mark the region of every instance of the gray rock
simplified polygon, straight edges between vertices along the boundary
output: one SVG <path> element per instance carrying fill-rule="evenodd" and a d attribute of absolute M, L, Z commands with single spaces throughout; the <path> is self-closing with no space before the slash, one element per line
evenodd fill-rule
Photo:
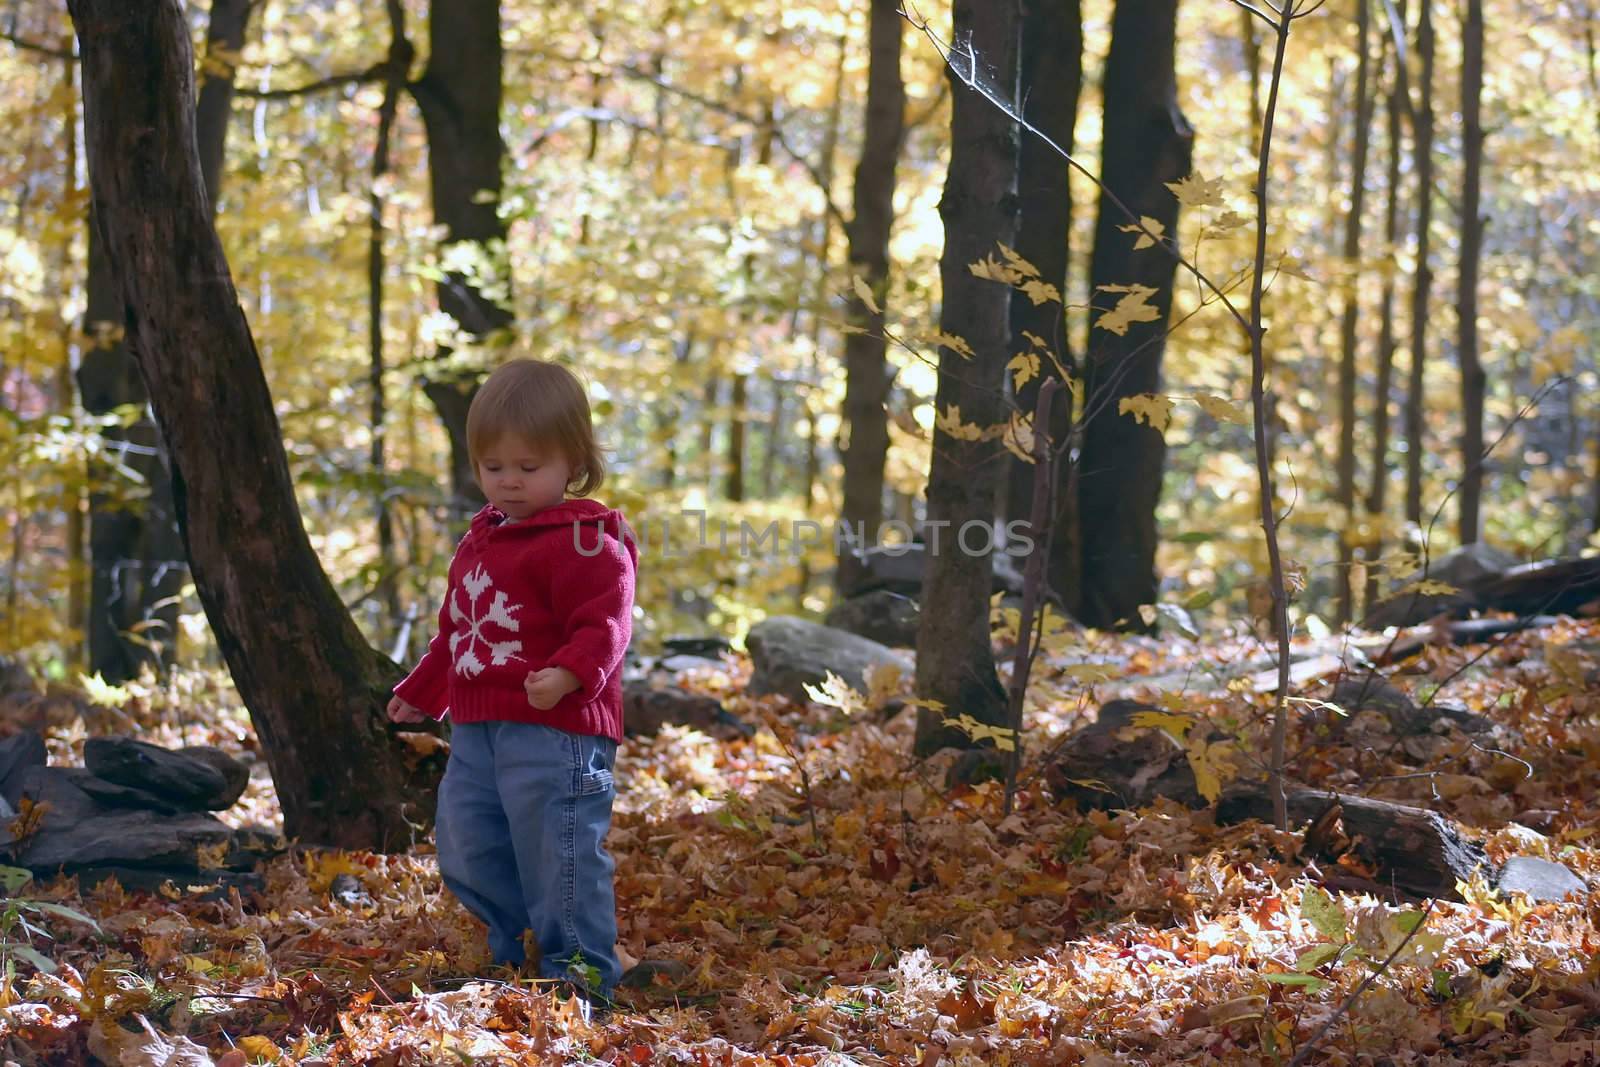
<path fill-rule="evenodd" d="M 43 812 L 43 827 L 66 826 L 102 812 L 106 809 L 80 788 L 66 768 L 54 768 L 41 765 L 27 767 L 6 782 L 4 799 L 14 808 L 20 810 L 24 797 L 36 804 L 48 805 Z"/>
<path fill-rule="evenodd" d="M 35 834 L 10 846 L 15 860 L 38 874 L 48 875 L 61 868 L 70 874 L 79 869 L 98 866 L 156 868 L 198 872 L 199 849 L 231 846 L 234 832 L 212 815 L 189 812 L 169 816 L 145 810 L 104 811 L 76 821 L 68 826 L 48 825 Z"/>
<path fill-rule="evenodd" d="M 664 655 L 686 655 L 706 657 L 714 660 L 725 652 L 730 653 L 734 650 L 727 639 L 716 635 L 700 636 L 676 635 L 663 638 L 662 645 Z"/>
<path fill-rule="evenodd" d="M 840 601 L 831 607 L 824 619 L 825 625 L 859 635 L 887 646 L 915 647 L 920 609 L 912 598 L 884 589 L 879 589 Z"/>
<path fill-rule="evenodd" d="M 866 670 L 876 665 L 893 665 L 908 675 L 914 670 L 911 658 L 867 638 L 791 616 L 776 616 L 764 620 L 752 627 L 745 641 L 755 665 L 747 690 L 750 695 L 781 694 L 801 704 L 809 700 L 803 685 L 821 685 L 830 670 L 859 691 L 866 691 Z"/>
<path fill-rule="evenodd" d="M 47 753 L 44 740 L 37 731 L 26 730 L 0 741 L 0 792 L 5 792 L 12 777 L 30 766 L 44 766 L 47 762 Z"/>
<path fill-rule="evenodd" d="M 1496 885 L 1501 894 L 1522 893 L 1539 902 L 1560 902 L 1573 895 L 1580 899 L 1586 898 L 1588 891 L 1586 883 L 1563 864 L 1533 857 L 1517 856 L 1508 860 L 1501 869 Z"/>
<path fill-rule="evenodd" d="M 691 693 L 674 686 L 655 687 L 643 680 L 625 682 L 623 687 L 624 731 L 629 736 L 653 736 L 666 724 L 689 726 L 715 737 L 726 740 L 751 734 L 755 730 L 726 711 L 720 701 L 712 697 Z"/>
<path fill-rule="evenodd" d="M 250 776 L 250 766 L 214 746 L 188 746 L 177 750 L 178 754 L 201 760 L 221 773 L 226 786 L 225 790 L 215 798 L 213 803 L 207 805 L 207 810 L 225 810 L 237 802 L 249 784 Z"/>
<path fill-rule="evenodd" d="M 185 810 L 160 795 L 134 787 L 122 785 L 102 779 L 86 769 L 73 767 L 53 769 L 59 774 L 103 806 L 113 808 L 149 810 L 165 814 L 172 814 Z"/>
<path fill-rule="evenodd" d="M 911 596 L 920 596 L 930 547 L 921 540 L 904 545 L 873 546 L 866 549 L 852 548 L 841 555 L 834 586 L 841 598 L 849 598 L 880 589 Z M 992 591 L 1021 594 L 1023 586 L 1022 575 L 1013 559 L 998 548 L 990 556 L 993 573 Z M 939 553 L 960 552 L 957 533 L 949 528 L 941 528 L 938 545 Z M 968 537 L 969 542 L 977 542 L 980 538 Z"/>
<path fill-rule="evenodd" d="M 220 768 L 226 763 L 238 763 L 215 749 L 170 750 L 124 737 L 90 738 L 85 744 L 84 757 L 88 770 L 108 781 L 156 793 L 184 810 L 219 810 L 231 806 L 238 798 L 248 779 L 248 769 L 240 765 L 226 773 Z"/>

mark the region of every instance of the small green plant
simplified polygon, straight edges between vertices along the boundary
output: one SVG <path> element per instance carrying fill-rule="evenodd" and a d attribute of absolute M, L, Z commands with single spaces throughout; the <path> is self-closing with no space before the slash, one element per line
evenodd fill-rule
<path fill-rule="evenodd" d="M 0 913 L 0 963 L 3 967 L 5 986 L 9 988 L 16 975 L 16 960 L 21 959 L 42 972 L 55 973 L 57 964 L 34 947 L 36 939 L 53 940 L 52 936 L 39 922 L 45 916 L 53 916 L 84 924 L 99 933 L 100 929 L 93 919 L 79 911 L 53 902 L 23 898 L 15 895 L 32 880 L 31 872 L 23 868 L 0 866 L 0 890 L 6 895 L 5 906 Z"/>
<path fill-rule="evenodd" d="M 1309 886 L 1302 895 L 1301 916 L 1329 940 L 1313 946 L 1298 956 L 1293 972 L 1265 974 L 1266 980 L 1280 984 L 1305 986 L 1312 993 L 1331 985 L 1330 981 L 1310 973 L 1325 965 L 1338 966 L 1349 959 L 1362 959 L 1375 973 L 1387 969 L 1407 944 L 1413 942 L 1419 959 L 1431 960 L 1443 946 L 1443 938 L 1438 935 L 1418 935 L 1427 913 L 1411 909 L 1396 912 L 1366 912 L 1353 920 L 1341 905 L 1318 886 Z"/>

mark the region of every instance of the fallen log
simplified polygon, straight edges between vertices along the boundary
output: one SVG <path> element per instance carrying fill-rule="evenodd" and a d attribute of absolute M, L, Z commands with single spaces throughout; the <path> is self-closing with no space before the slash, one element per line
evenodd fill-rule
<path fill-rule="evenodd" d="M 1515 567 L 1500 574 L 1488 576 L 1474 583 L 1472 591 L 1483 609 L 1512 612 L 1521 615 L 1542 614 L 1592 615 L 1600 613 L 1600 556 L 1550 560 Z"/>
<path fill-rule="evenodd" d="M 1414 896 L 1460 901 L 1456 883 L 1470 881 L 1475 873 L 1491 879 L 1494 874 L 1481 847 L 1468 840 L 1452 821 L 1433 811 L 1373 799 L 1314 790 L 1300 790 L 1287 797 L 1291 825 L 1315 824 L 1307 836 L 1307 848 L 1319 856 L 1375 883 Z M 1217 822 L 1227 824 L 1253 818 L 1270 823 L 1272 816 L 1271 803 L 1264 788 L 1253 785 L 1226 793 L 1218 805 Z"/>

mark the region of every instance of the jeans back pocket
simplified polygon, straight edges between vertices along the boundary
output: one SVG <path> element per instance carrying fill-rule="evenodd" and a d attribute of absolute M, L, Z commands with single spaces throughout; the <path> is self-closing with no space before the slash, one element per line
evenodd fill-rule
<path fill-rule="evenodd" d="M 578 751 L 580 768 L 578 791 L 578 796 L 589 796 L 604 793 L 613 789 L 614 785 L 613 767 L 616 745 L 610 738 L 582 734 L 578 739 Z"/>

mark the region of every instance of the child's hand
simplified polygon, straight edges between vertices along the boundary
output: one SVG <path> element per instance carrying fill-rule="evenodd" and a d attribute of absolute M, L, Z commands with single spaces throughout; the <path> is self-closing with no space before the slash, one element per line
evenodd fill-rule
<path fill-rule="evenodd" d="M 577 676 L 567 669 L 559 667 L 548 667 L 536 672 L 530 672 L 525 679 L 525 688 L 530 705 L 540 710 L 548 710 L 570 692 L 580 688 L 581 684 Z"/>
<path fill-rule="evenodd" d="M 426 721 L 428 717 L 422 710 L 410 704 L 397 695 L 390 700 L 387 706 L 387 713 L 390 720 L 397 723 L 418 723 Z"/>

